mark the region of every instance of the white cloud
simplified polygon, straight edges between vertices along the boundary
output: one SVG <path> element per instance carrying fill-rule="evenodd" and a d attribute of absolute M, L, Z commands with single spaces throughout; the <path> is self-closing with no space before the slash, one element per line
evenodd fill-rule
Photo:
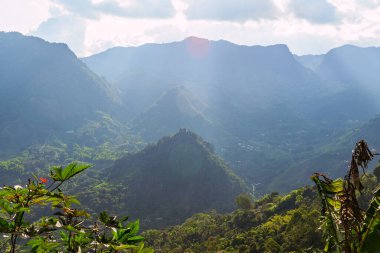
<path fill-rule="evenodd" d="M 61 16 L 48 19 L 48 20 L 41 23 L 37 30 L 33 32 L 33 35 L 40 37 L 52 42 L 58 42 L 67 43 L 70 48 L 75 52 L 80 54 L 85 51 L 84 45 L 86 30 L 86 24 L 83 19 L 72 16 Z"/>
<path fill-rule="evenodd" d="M 39 26 L 39 24 L 45 20 L 50 16 L 49 11 L 49 1 L 47 0 L 34 1 L 16 0 L 0 0 L 0 31 L 19 31 L 17 32 L 27 33 Z"/>
<path fill-rule="evenodd" d="M 370 8 L 375 8 L 379 7 L 380 3 L 380 0 L 356 0 L 357 3 L 365 7 Z"/>
<path fill-rule="evenodd" d="M 183 31 L 178 27 L 174 25 L 167 24 L 167 25 L 158 26 L 146 29 L 144 32 L 144 34 L 152 38 L 153 41 L 157 43 L 161 43 L 171 41 L 178 41 L 183 39 L 185 35 Z"/>
<path fill-rule="evenodd" d="M 13 30 L 28 34 L 37 35 L 49 41 L 66 42 L 80 57 L 98 52 L 113 46 L 128 46 L 154 42 L 161 43 L 181 40 L 189 36 L 196 36 L 214 40 L 224 39 L 238 44 L 255 45 L 266 45 L 282 43 L 287 44 L 292 51 L 298 54 L 323 53 L 330 49 L 347 43 L 363 46 L 380 46 L 380 0 L 274 0 L 270 1 L 258 0 L 242 0 L 236 1 L 226 0 L 94 0 L 0 0 L 0 30 L 9 31 Z"/>
<path fill-rule="evenodd" d="M 56 3 L 62 6 L 73 15 L 76 15 L 84 18 L 93 19 L 99 19 L 103 15 L 107 15 L 124 17 L 135 18 L 166 18 L 170 17 L 174 15 L 174 8 L 170 0 L 135 0 L 126 2 L 114 0 L 105 0 L 101 1 L 93 2 L 89 0 L 52 0 Z"/>
<path fill-rule="evenodd" d="M 188 8 L 185 12 L 189 19 L 206 20 L 228 21 L 232 21 L 243 22 L 249 20 L 272 19 L 276 18 L 278 11 L 277 7 L 269 0 L 264 1 L 260 0 L 241 0 L 237 1 L 225 0 L 187 0 Z"/>
<path fill-rule="evenodd" d="M 336 23 L 340 20 L 340 16 L 335 6 L 326 0 L 291 0 L 288 7 L 288 10 L 293 13 L 296 17 L 307 20 L 312 23 L 323 24 Z"/>

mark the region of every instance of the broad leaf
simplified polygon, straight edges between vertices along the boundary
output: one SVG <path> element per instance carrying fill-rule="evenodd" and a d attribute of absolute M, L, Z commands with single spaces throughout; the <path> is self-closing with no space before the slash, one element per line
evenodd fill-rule
<path fill-rule="evenodd" d="M 65 181 L 69 179 L 79 173 L 91 167 L 93 165 L 87 164 L 82 164 L 72 163 L 68 165 L 63 169 L 61 168 L 63 167 L 58 167 L 56 166 L 52 168 L 51 174 L 51 178 L 56 181 Z"/>

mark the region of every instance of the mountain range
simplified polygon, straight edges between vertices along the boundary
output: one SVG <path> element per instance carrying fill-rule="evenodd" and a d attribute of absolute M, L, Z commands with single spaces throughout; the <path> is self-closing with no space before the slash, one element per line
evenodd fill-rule
<path fill-rule="evenodd" d="M 230 163 L 232 167 L 251 182 L 265 184 L 295 168 L 299 169 L 301 178 L 297 180 L 289 178 L 278 188 L 271 183 L 270 189 L 289 190 L 300 185 L 308 176 L 309 170 L 300 166 L 316 152 L 324 152 L 320 147 L 328 145 L 335 139 L 374 117 L 380 108 L 374 92 L 369 89 L 368 77 L 376 74 L 375 56 L 380 49 L 345 46 L 334 49 L 324 55 L 312 56 L 297 56 L 292 54 L 286 45 L 260 46 L 241 46 L 225 41 L 211 41 L 191 36 L 183 41 L 164 44 L 149 44 L 137 47 L 113 48 L 107 51 L 82 59 L 92 70 L 111 82 L 120 90 L 121 96 L 125 104 L 132 103 L 135 116 L 130 119 L 135 130 L 148 141 L 158 140 L 162 135 L 172 134 L 175 127 L 186 127 L 196 132 L 214 144 L 218 153 Z M 180 112 L 177 100 L 189 107 L 197 103 L 203 109 L 194 111 L 190 116 Z M 344 82 L 344 73 L 360 76 L 359 80 L 367 80 L 362 82 Z M 179 95 L 178 86 L 187 91 Z M 357 65 L 354 59 L 359 53 L 360 59 Z M 330 73 L 342 73 L 334 77 Z M 365 72 L 366 63 L 370 65 Z M 183 99 L 186 93 L 189 98 Z"/>
<path fill-rule="evenodd" d="M 379 89 L 377 73 L 379 69 L 380 48 L 363 48 L 348 46 L 333 49 L 324 55 L 312 56 L 297 56 L 292 54 L 286 45 L 260 46 L 243 46 L 224 41 L 214 41 L 193 37 L 177 42 L 162 44 L 148 44 L 136 47 L 118 47 L 80 60 L 65 44 L 47 42 L 39 38 L 22 35 L 18 33 L 0 33 L 0 156 L 6 158 L 21 152 L 32 145 L 46 143 L 53 139 L 58 139 L 65 143 L 78 144 L 92 147 L 118 139 L 118 143 L 130 143 L 132 139 L 140 139 L 144 142 L 157 142 L 162 136 L 174 134 L 181 127 L 195 132 L 214 145 L 216 153 L 225 159 L 231 168 L 248 183 L 257 185 L 261 193 L 272 191 L 288 191 L 307 182 L 311 171 L 315 166 L 328 164 L 344 166 L 344 157 L 334 158 L 329 153 L 348 144 L 342 140 L 357 130 L 355 137 L 366 136 L 370 145 L 375 133 L 364 134 L 366 125 L 375 122 L 380 106 L 376 95 Z M 289 173 L 294 173 L 295 177 L 288 177 Z M 327 172 L 335 170 L 330 167 Z"/>

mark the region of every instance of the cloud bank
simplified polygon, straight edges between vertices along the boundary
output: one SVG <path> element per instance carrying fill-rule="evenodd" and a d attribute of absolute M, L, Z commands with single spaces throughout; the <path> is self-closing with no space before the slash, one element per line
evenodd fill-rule
<path fill-rule="evenodd" d="M 287 44 L 292 52 L 299 54 L 317 54 L 324 53 L 330 49 L 345 44 L 352 44 L 360 46 L 380 46 L 380 0 L 221 0 L 27 0 L 0 0 L 0 31 L 15 31 L 38 36 L 50 41 L 67 43 L 78 56 L 90 55 L 114 46 L 134 46 L 146 43 L 161 43 L 181 40 L 190 36 L 202 37 L 213 40 L 225 39 L 237 44 L 256 45 Z"/>
<path fill-rule="evenodd" d="M 241 0 L 237 1 L 223 0 L 187 0 L 188 8 L 185 13 L 189 19 L 209 20 L 226 21 L 233 21 L 242 22 L 250 20 L 270 19 L 274 19 L 279 12 L 276 6 L 273 2 L 269 0 L 265 1 L 259 0 Z"/>
<path fill-rule="evenodd" d="M 121 1 L 111 0 L 107 0 L 95 3 L 89 0 L 52 0 L 56 3 L 62 6 L 69 12 L 73 15 L 80 16 L 84 18 L 95 19 L 99 19 L 103 15 L 110 15 L 122 17 L 135 18 L 168 18 L 173 16 L 175 12 L 171 0 L 139 0 L 129 1 L 127 5 Z"/>
<path fill-rule="evenodd" d="M 327 24 L 336 23 L 340 21 L 340 16 L 335 6 L 325 0 L 291 0 L 288 7 L 289 11 L 295 15 L 298 18 L 306 20 L 312 23 L 321 24 Z"/>

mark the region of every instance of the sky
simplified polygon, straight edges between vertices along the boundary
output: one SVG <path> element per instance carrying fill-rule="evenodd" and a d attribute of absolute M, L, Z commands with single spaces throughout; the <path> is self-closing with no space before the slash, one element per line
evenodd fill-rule
<path fill-rule="evenodd" d="M 286 44 L 293 53 L 300 55 L 325 53 L 332 48 L 347 44 L 366 47 L 371 46 L 380 46 L 380 0 L 0 0 L 0 31 L 16 31 L 28 35 L 37 36 L 51 42 L 65 42 L 80 57 L 88 56 L 115 46 L 136 46 L 147 43 L 163 43 L 183 40 L 191 35 L 212 40 L 226 40 L 243 45 L 263 45 Z"/>

